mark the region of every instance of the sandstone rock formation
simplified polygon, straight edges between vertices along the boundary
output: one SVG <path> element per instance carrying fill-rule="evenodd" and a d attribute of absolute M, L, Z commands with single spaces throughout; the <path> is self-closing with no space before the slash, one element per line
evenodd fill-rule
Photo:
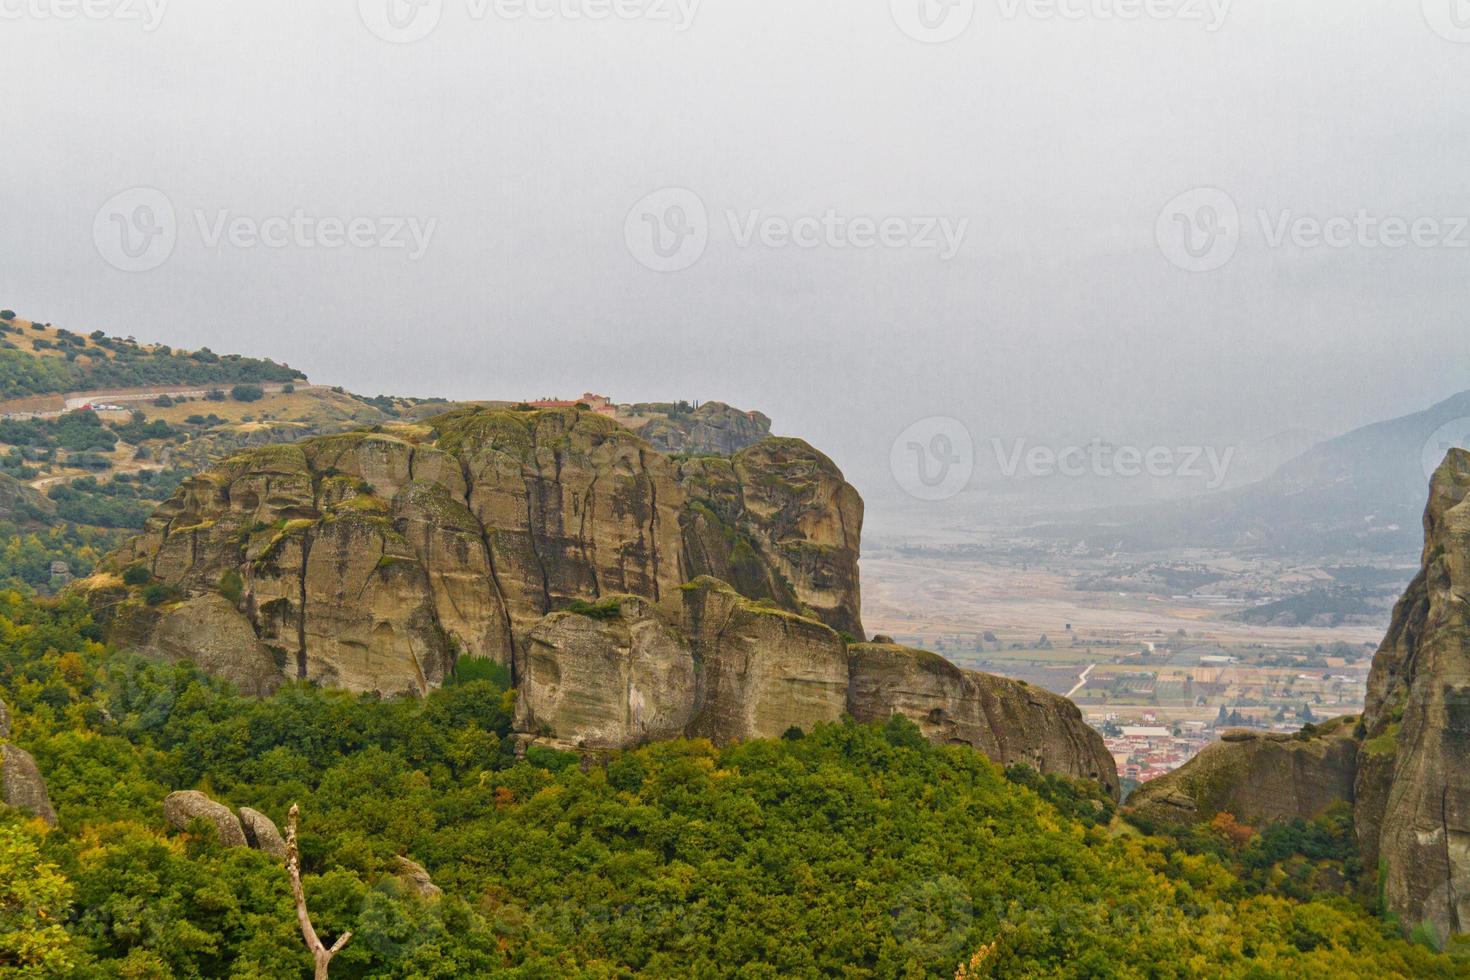
<path fill-rule="evenodd" d="M 1250 823 L 1316 818 L 1335 803 L 1352 800 L 1357 769 L 1358 741 L 1354 734 L 1357 717 L 1335 719 L 1314 731 L 1298 735 L 1241 731 L 1225 733 L 1221 741 L 1204 749 L 1189 765 L 1141 786 L 1127 800 L 1130 812 L 1153 822 L 1178 823 L 1209 820 L 1222 811 Z"/>
<path fill-rule="evenodd" d="M 50 800 L 46 785 L 32 756 L 14 745 L 0 743 L 0 790 L 4 791 L 0 798 L 5 805 L 39 818 L 49 825 L 55 826 L 58 821 Z"/>
<path fill-rule="evenodd" d="M 177 830 L 186 830 L 193 819 L 200 818 L 210 823 L 216 828 L 220 845 L 227 847 L 244 847 L 248 845 L 240 820 L 225 806 L 196 791 L 180 791 L 169 794 L 164 801 L 163 810 L 166 821 Z"/>
<path fill-rule="evenodd" d="M 1443 936 L 1470 931 L 1470 452 L 1454 449 L 1435 474 L 1425 518 L 1425 546 L 1422 569 L 1396 607 L 1390 630 L 1375 658 L 1370 676 L 1356 791 L 1356 827 L 1366 863 L 1380 867 L 1386 908 L 1410 923 L 1427 922 Z"/>
<path fill-rule="evenodd" d="M 410 893 L 419 898 L 430 899 L 442 896 L 443 890 L 434 883 L 426 869 L 421 865 L 404 856 L 399 855 L 394 858 L 394 872 L 397 879 Z"/>
<path fill-rule="evenodd" d="M 699 657 L 701 688 L 691 734 L 720 742 L 775 737 L 794 726 L 807 731 L 816 724 L 839 720 L 846 706 L 848 679 L 846 646 L 839 635 L 824 624 L 746 599 L 724 583 L 704 576 L 684 588 L 683 616 L 685 628 Z"/>
<path fill-rule="evenodd" d="M 1168 777 L 1150 783 L 1129 799 L 1130 808 L 1151 817 L 1206 818 L 1222 809 L 1267 820 L 1309 815 L 1338 799 L 1353 801 L 1355 830 L 1366 866 L 1378 869 L 1386 909 L 1408 926 L 1428 925 L 1440 939 L 1470 930 L 1470 451 L 1452 450 L 1433 478 L 1424 520 L 1425 544 L 1421 569 L 1396 607 L 1390 628 L 1374 659 L 1363 720 L 1351 733 L 1344 726 L 1301 742 L 1289 737 L 1231 741 L 1213 748 Z"/>
<path fill-rule="evenodd" d="M 1019 682 L 959 670 L 936 654 L 890 645 L 848 645 L 826 625 L 745 597 L 723 582 L 705 576 L 681 588 L 682 606 L 659 608 L 629 596 L 583 614 L 553 613 L 532 630 L 517 702 L 517 727 L 556 747 L 593 752 L 632 747 L 663 737 L 706 737 L 718 743 L 779 736 L 794 726 L 805 731 L 849 713 L 862 722 L 882 722 L 896 713 L 912 718 L 933 742 L 973 746 L 1001 764 L 1024 762 L 1040 771 L 1096 780 L 1117 796 L 1117 772 L 1101 738 L 1068 700 Z"/>
<path fill-rule="evenodd" d="M 849 711 L 868 721 L 906 713 L 936 741 L 972 745 L 996 758 L 1118 786 L 1112 760 L 1071 703 L 1036 689 L 957 670 L 933 655 L 889 646 L 848 646 L 863 636 L 858 572 L 863 503 L 832 461 L 800 440 L 767 437 L 729 456 L 669 457 L 609 418 L 576 409 L 526 412 L 465 408 L 415 423 L 255 449 L 188 480 L 102 572 L 81 584 L 114 642 L 172 660 L 188 658 L 250 693 L 265 694 L 290 678 L 387 695 L 425 692 L 443 683 L 460 657 L 485 658 L 510 668 L 517 694 L 516 729 L 530 738 L 593 754 L 684 735 L 728 743 L 836 721 Z M 141 569 L 171 592 L 149 605 L 137 584 Z M 230 829 L 233 814 L 210 809 Z"/>
<path fill-rule="evenodd" d="M 1078 708 L 1069 700 L 1023 682 L 960 669 L 939 655 L 883 642 L 850 646 L 850 685 L 847 699 L 849 712 L 859 721 L 879 722 L 899 713 L 911 719 L 932 742 L 972 746 L 1003 765 L 1022 762 L 1041 772 L 1095 780 L 1117 797 L 1119 788 L 1116 766 L 1101 736 L 1086 724 Z"/>
<path fill-rule="evenodd" d="M 653 611 L 646 600 L 628 595 L 601 607 L 614 613 L 597 618 L 561 612 L 547 616 L 530 631 L 518 681 L 516 729 L 554 738 L 591 750 L 622 748 L 684 735 L 692 718 L 696 691 L 696 661 L 687 639 Z"/>
<path fill-rule="evenodd" d="M 261 851 L 280 861 L 285 861 L 287 854 L 286 844 L 276 824 L 265 814 L 248 807 L 240 807 L 238 813 L 239 820 L 247 844 L 250 848 Z"/>
<path fill-rule="evenodd" d="M 10 738 L 12 727 L 11 719 L 8 707 L 2 699 L 0 699 L 0 739 Z"/>
<path fill-rule="evenodd" d="M 442 683 L 461 654 L 513 666 L 523 643 L 544 617 L 573 603 L 629 593 L 657 603 L 700 574 L 720 574 L 745 594 L 860 636 L 858 565 L 862 502 L 830 460 L 798 440 L 767 440 L 728 459 L 673 460 L 608 418 L 574 410 L 519 412 L 467 408 L 411 425 L 331 436 L 252 450 L 186 482 L 104 572 L 83 583 L 114 642 L 171 659 L 186 656 L 251 693 L 265 693 L 286 679 L 305 679 L 358 691 L 422 693 Z M 139 564 L 176 592 L 177 600 L 149 606 L 118 575 Z"/>
<path fill-rule="evenodd" d="M 742 411 L 720 402 L 706 402 L 688 412 L 672 412 L 672 405 L 634 405 L 631 410 L 640 414 L 656 410 L 665 413 L 638 428 L 639 435 L 657 450 L 667 453 L 712 453 L 729 456 L 753 445 L 770 435 L 771 420 L 762 413 Z"/>

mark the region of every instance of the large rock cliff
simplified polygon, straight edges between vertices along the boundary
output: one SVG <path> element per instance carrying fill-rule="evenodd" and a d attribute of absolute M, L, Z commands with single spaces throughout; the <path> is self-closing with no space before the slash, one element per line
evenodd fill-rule
<path fill-rule="evenodd" d="M 511 667 L 525 639 L 544 617 L 575 602 L 628 593 L 657 602 L 700 574 L 721 574 L 747 595 L 861 635 L 857 568 L 863 505 L 832 462 L 798 440 L 769 440 L 728 459 L 673 460 L 612 421 L 590 412 L 558 411 L 527 413 L 466 409 L 410 426 L 340 435 L 253 450 L 188 480 L 104 574 L 85 583 L 116 641 L 172 659 L 187 656 L 253 692 L 265 693 L 285 679 L 306 679 L 358 691 L 423 692 L 442 684 L 459 655 L 482 657 Z"/>
<path fill-rule="evenodd" d="M 508 667 L 518 691 L 516 724 L 525 737 L 594 754 L 685 735 L 721 742 L 774 736 L 852 715 L 876 722 L 899 712 L 916 720 L 934 741 L 973 746 L 1003 763 L 1026 762 L 1041 770 L 1097 780 L 1117 793 L 1116 771 L 1100 740 L 1069 701 L 1023 685 L 957 670 L 932 653 L 862 644 L 858 564 L 864 505 L 832 461 L 798 439 L 767 438 L 730 456 L 669 457 L 610 419 L 585 411 L 516 412 L 473 408 L 406 425 L 255 449 L 187 481 L 103 572 L 78 586 L 90 596 L 113 641 L 170 660 L 189 659 L 251 693 L 265 694 L 291 678 L 384 695 L 427 692 L 446 681 L 459 657 L 488 659 Z"/>
<path fill-rule="evenodd" d="M 1386 908 L 1411 923 L 1426 922 L 1443 935 L 1470 931 L 1470 453 L 1455 449 L 1436 472 L 1425 517 L 1425 546 L 1421 571 L 1397 606 L 1390 629 L 1376 656 L 1370 676 L 1356 788 L 1356 826 L 1366 861 L 1379 867 Z"/>
<path fill-rule="evenodd" d="M 1441 938 L 1470 931 L 1470 452 L 1453 449 L 1434 476 L 1424 520 L 1425 538 L 1422 567 L 1395 609 L 1391 626 L 1373 661 L 1364 716 L 1354 731 L 1342 725 L 1308 738 L 1272 737 L 1227 741 L 1206 751 L 1185 767 L 1144 787 L 1128 800 L 1132 811 L 1154 819 L 1200 820 L 1226 809 L 1239 816 L 1270 820 L 1313 815 L 1339 799 L 1353 803 L 1356 834 L 1367 866 L 1378 870 L 1386 910 L 1410 926 L 1427 925 Z"/>

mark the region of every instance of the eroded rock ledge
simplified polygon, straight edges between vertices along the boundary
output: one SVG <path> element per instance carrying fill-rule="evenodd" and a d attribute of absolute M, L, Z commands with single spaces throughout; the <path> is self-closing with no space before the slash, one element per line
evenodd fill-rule
<path fill-rule="evenodd" d="M 888 644 L 852 644 L 823 624 L 744 598 L 728 585 L 706 576 L 681 588 L 678 606 L 658 606 L 633 596 L 611 600 L 602 619 L 562 612 L 546 618 L 530 635 L 517 701 L 517 728 L 557 747 L 599 754 L 664 738 L 705 736 L 719 743 L 780 736 L 794 726 L 804 730 L 851 715 L 861 722 L 881 722 L 898 713 L 914 721 L 932 742 L 973 747 L 1001 764 L 1026 763 L 1039 771 L 1095 780 L 1117 795 L 1116 767 L 1103 742 L 1069 700 L 1017 681 L 961 670 L 934 653 Z"/>

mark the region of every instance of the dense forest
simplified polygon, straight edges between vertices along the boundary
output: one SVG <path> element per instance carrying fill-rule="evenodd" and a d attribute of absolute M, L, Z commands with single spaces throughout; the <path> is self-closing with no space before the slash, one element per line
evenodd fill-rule
<path fill-rule="evenodd" d="M 518 759 L 508 739 L 513 698 L 499 669 L 466 660 L 455 683 L 425 698 L 387 701 L 297 685 L 264 700 L 241 698 L 187 664 L 152 663 L 105 649 L 87 611 L 74 599 L 39 601 L 0 593 L 0 695 L 12 708 L 15 743 L 33 753 L 50 786 L 58 828 L 0 809 L 0 977 L 309 976 L 285 871 L 261 851 L 222 847 L 212 827 L 197 821 L 185 832 L 167 831 L 160 804 L 170 791 L 187 788 L 282 819 L 292 802 L 302 806 L 301 846 L 311 912 L 327 941 L 349 929 L 354 937 L 332 963 L 332 977 L 566 976 L 933 977 L 969 976 L 1176 977 L 1468 976 L 1465 963 L 1398 939 L 1345 885 L 1359 872 L 1340 815 L 1260 834 L 1227 820 L 1182 839 L 1147 834 L 1122 822 L 1100 789 L 1017 768 L 1004 772 L 970 749 L 933 747 L 901 718 L 879 727 L 844 723 L 720 749 L 700 741 L 657 744 L 584 769 L 575 757 L 543 749 Z M 444 894 L 424 897 L 394 874 L 398 855 L 422 863 Z"/>

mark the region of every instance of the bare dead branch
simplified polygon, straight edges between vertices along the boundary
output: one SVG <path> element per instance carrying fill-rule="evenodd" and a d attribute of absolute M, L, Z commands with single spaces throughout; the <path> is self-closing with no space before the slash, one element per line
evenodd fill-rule
<path fill-rule="evenodd" d="M 327 980 L 330 961 L 353 938 L 350 931 L 343 933 L 330 948 L 325 947 L 311 922 L 301 879 L 297 831 L 299 808 L 294 803 L 289 812 L 286 839 L 287 854 L 286 865 L 295 902 L 299 926 L 306 943 L 313 956 L 315 967 L 315 980 Z"/>

